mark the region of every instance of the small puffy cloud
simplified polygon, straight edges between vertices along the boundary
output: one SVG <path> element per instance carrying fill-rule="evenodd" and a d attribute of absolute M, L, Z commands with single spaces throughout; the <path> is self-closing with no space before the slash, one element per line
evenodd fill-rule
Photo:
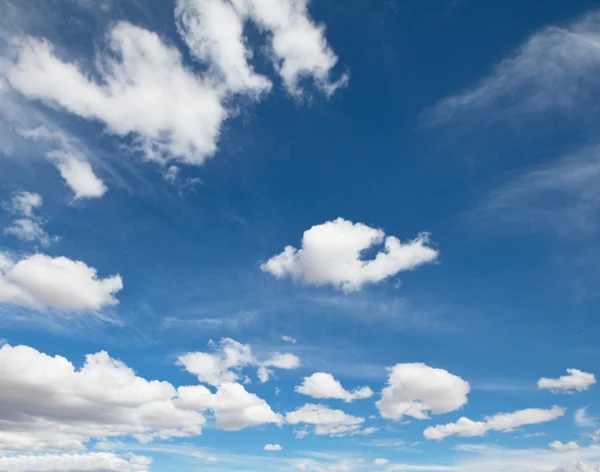
<path fill-rule="evenodd" d="M 38 310 L 53 308 L 61 310 L 99 310 L 106 306 L 119 304 L 114 295 L 124 287 L 120 276 L 116 275 L 105 278 L 99 278 L 96 269 L 87 265 L 81 261 L 76 261 L 63 257 L 52 257 L 42 254 L 34 254 L 23 258 L 15 262 L 5 254 L 0 253 L 0 302 L 24 306 Z"/>
<path fill-rule="evenodd" d="M 574 393 L 575 391 L 579 392 L 587 390 L 597 382 L 594 374 L 583 372 L 577 369 L 567 369 L 567 375 L 559 377 L 558 379 L 544 378 L 540 378 L 537 385 L 539 389 L 548 389 L 555 393 Z"/>
<path fill-rule="evenodd" d="M 258 369 L 258 374 L 259 380 L 263 383 L 268 381 L 273 372 L 269 367 L 272 367 L 287 370 L 297 369 L 300 365 L 300 359 L 296 355 L 287 353 L 286 354 L 274 353 L 270 359 L 261 363 Z"/>
<path fill-rule="evenodd" d="M 197 376 L 199 381 L 211 385 L 218 386 L 225 382 L 229 383 L 234 382 L 240 378 L 240 372 L 243 367 L 253 364 L 255 360 L 250 346 L 238 342 L 230 338 L 224 338 L 218 343 L 218 348 L 214 353 L 192 352 L 178 357 L 178 363 L 185 368 L 185 370 Z"/>
<path fill-rule="evenodd" d="M 579 445 L 575 442 L 571 441 L 567 443 L 563 443 L 559 441 L 555 441 L 549 444 L 550 448 L 556 451 L 561 452 L 573 451 L 574 450 L 579 449 Z"/>
<path fill-rule="evenodd" d="M 382 399 L 375 403 L 382 417 L 386 419 L 401 420 L 405 415 L 418 419 L 427 419 L 430 414 L 437 415 L 457 410 L 468 402 L 467 396 L 470 391 L 470 384 L 461 378 L 442 369 L 433 368 L 421 363 L 410 363 L 406 364 L 398 364 L 391 368 L 387 386 L 382 390 Z"/>
<path fill-rule="evenodd" d="M 287 413 L 285 417 L 286 423 L 294 425 L 303 424 L 314 425 L 314 434 L 321 435 L 327 435 L 337 437 L 341 437 L 360 433 L 361 426 L 364 422 L 364 418 L 350 415 L 340 410 L 334 410 L 322 405 L 310 404 L 305 404 L 304 406 L 294 411 Z"/>
<path fill-rule="evenodd" d="M 373 462 L 374 465 L 379 466 L 384 466 L 388 464 L 389 462 L 389 460 L 384 458 L 376 458 Z"/>
<path fill-rule="evenodd" d="M 149 472 L 152 458 L 130 454 L 125 456 L 121 456 L 110 453 L 87 453 L 85 454 L 54 454 L 32 455 L 14 455 L 0 458 L 0 470 L 18 472 L 114 472 Z"/>
<path fill-rule="evenodd" d="M 264 450 L 267 451 L 280 451 L 283 449 L 281 445 L 277 444 L 267 444 L 264 446 Z"/>
<path fill-rule="evenodd" d="M 338 218 L 336 220 L 317 225 L 304 232 L 301 249 L 297 249 L 288 245 L 283 252 L 273 257 L 259 267 L 277 278 L 291 277 L 306 284 L 317 285 L 330 284 L 347 292 L 358 291 L 365 285 L 377 283 L 402 271 L 411 270 L 421 265 L 435 261 L 438 256 L 438 251 L 428 246 L 429 240 L 427 233 L 420 234 L 416 239 L 403 244 L 398 238 L 386 235 L 382 230 Z M 373 259 L 364 260 L 360 257 L 365 251 L 382 244 L 384 246 Z"/>
<path fill-rule="evenodd" d="M 519 427 L 527 425 L 539 424 L 552 421 L 564 415 L 565 409 L 558 406 L 554 406 L 550 409 L 542 409 L 534 408 L 526 409 L 510 413 L 501 413 L 490 417 L 486 417 L 484 421 L 473 421 L 462 416 L 456 423 L 428 427 L 424 432 L 424 437 L 429 440 L 442 439 L 446 437 L 455 435 L 463 437 L 470 437 L 483 436 L 490 431 L 510 432 Z"/>
<path fill-rule="evenodd" d="M 334 378 L 330 373 L 315 373 L 310 376 L 304 378 L 303 383 L 295 388 L 295 392 L 318 399 L 340 399 L 346 402 L 351 402 L 355 400 L 368 398 L 373 395 L 373 391 L 368 387 L 358 388 L 352 391 L 348 391 L 344 389 L 340 382 Z"/>
<path fill-rule="evenodd" d="M 287 342 L 292 344 L 296 344 L 297 342 L 298 341 L 294 338 L 290 336 L 286 335 L 285 335 L 281 337 L 282 341 Z"/>

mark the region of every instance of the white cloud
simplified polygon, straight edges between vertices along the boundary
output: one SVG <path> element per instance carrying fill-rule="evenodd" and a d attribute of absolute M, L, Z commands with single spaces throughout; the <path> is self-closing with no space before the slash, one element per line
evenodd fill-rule
<path fill-rule="evenodd" d="M 149 457 L 132 455 L 120 456 L 109 453 L 88 453 L 84 454 L 29 455 L 0 457 L 0 471 L 23 472 L 126 472 L 148 472 L 152 461 Z"/>
<path fill-rule="evenodd" d="M 428 427 L 424 432 L 424 437 L 429 440 L 441 439 L 455 435 L 466 437 L 484 436 L 487 432 L 492 431 L 509 432 L 519 427 L 527 425 L 538 424 L 552 421 L 564 415 L 566 409 L 554 405 L 551 409 L 544 409 L 532 408 L 509 413 L 501 413 L 490 417 L 486 417 L 484 421 L 473 421 L 462 416 L 456 423 Z"/>
<path fill-rule="evenodd" d="M 211 385 L 218 386 L 224 383 L 230 383 L 240 379 L 240 372 L 243 367 L 254 364 L 255 360 L 250 346 L 242 344 L 230 338 L 224 338 L 219 343 L 219 350 L 213 353 L 195 352 L 188 353 L 178 357 L 178 363 L 184 367 L 187 371 L 197 376 L 199 381 Z"/>
<path fill-rule="evenodd" d="M 373 462 L 374 465 L 379 466 L 384 466 L 388 464 L 389 462 L 389 460 L 384 458 L 376 458 Z"/>
<path fill-rule="evenodd" d="M 286 354 L 274 353 L 270 359 L 261 363 L 258 369 L 258 374 L 259 380 L 263 383 L 268 381 L 273 372 L 269 367 L 273 367 L 286 370 L 290 370 L 298 368 L 300 365 L 300 359 L 296 355 L 287 353 Z"/>
<path fill-rule="evenodd" d="M 68 187 L 73 191 L 75 199 L 94 198 L 99 198 L 106 193 L 108 189 L 102 180 L 96 176 L 91 165 L 65 134 L 59 131 L 52 131 L 44 126 L 38 126 L 37 128 L 25 130 L 20 132 L 21 136 L 36 141 L 46 142 L 52 146 L 50 150 L 46 152 L 46 157 L 54 164 L 65 181 Z"/>
<path fill-rule="evenodd" d="M 551 27 L 543 29 L 532 36 L 521 46 L 496 66 L 491 74 L 474 87 L 459 94 L 443 99 L 425 115 L 430 124 L 440 124 L 459 118 L 480 119 L 484 111 L 488 117 L 513 119 L 520 114 L 541 114 L 556 111 L 571 114 L 587 109 L 588 98 L 598 85 L 596 78 L 600 69 L 600 13 L 594 12 L 565 27 Z"/>
<path fill-rule="evenodd" d="M 278 444 L 267 444 L 264 446 L 264 450 L 267 451 L 281 451 L 283 448 Z"/>
<path fill-rule="evenodd" d="M 273 257 L 261 265 L 261 270 L 269 273 L 278 278 L 289 276 L 306 284 L 319 285 L 330 284 L 347 292 L 358 291 L 365 285 L 379 282 L 402 271 L 411 270 L 423 264 L 432 262 L 438 258 L 438 252 L 427 245 L 429 241 L 428 235 L 422 233 L 415 240 L 403 243 L 395 237 L 386 235 L 382 230 L 369 227 L 363 224 L 337 218 L 336 220 L 315 226 L 304 232 L 301 250 L 288 245 L 282 253 Z M 364 251 L 383 243 L 384 249 L 378 252 L 374 258 L 369 260 L 362 260 L 361 255 Z"/>
<path fill-rule="evenodd" d="M 298 341 L 294 338 L 290 336 L 286 335 L 285 335 L 281 337 L 282 341 L 287 342 L 292 344 L 296 344 L 297 342 Z"/>
<path fill-rule="evenodd" d="M 337 437 L 341 437 L 355 434 L 359 434 L 361 426 L 364 422 L 364 418 L 350 415 L 340 410 L 334 410 L 322 405 L 306 404 L 304 406 L 294 411 L 287 413 L 285 417 L 287 423 L 294 425 L 303 424 L 314 425 L 314 433 L 318 435 L 327 435 Z"/>
<path fill-rule="evenodd" d="M 14 194 L 11 200 L 10 209 L 13 213 L 22 215 L 26 217 L 30 217 L 34 215 L 33 211 L 40 208 L 44 202 L 40 194 L 24 191 L 19 191 Z"/>
<path fill-rule="evenodd" d="M 43 254 L 34 254 L 23 258 L 15 262 L 5 254 L 0 253 L 0 302 L 24 306 L 38 310 L 43 310 L 47 308 L 54 308 L 62 310 L 98 310 L 106 306 L 118 304 L 118 300 L 113 296 L 123 288 L 121 276 L 116 275 L 102 279 L 98 277 L 96 269 L 88 266 L 84 262 L 71 260 L 65 257 L 59 257 L 53 258 Z"/>
<path fill-rule="evenodd" d="M 468 402 L 467 396 L 470 391 L 470 385 L 465 380 L 442 369 L 433 368 L 421 363 L 411 363 L 407 364 L 398 364 L 391 368 L 387 386 L 382 390 L 382 399 L 375 403 L 382 417 L 386 419 L 401 420 L 405 415 L 418 419 L 426 419 L 430 414 L 437 415 L 457 410 Z"/>
<path fill-rule="evenodd" d="M 11 225 L 4 229 L 4 234 L 9 234 L 25 241 L 37 241 L 43 246 L 47 246 L 59 239 L 56 237 L 50 237 L 48 233 L 42 228 L 44 221 L 34 214 L 34 209 L 39 209 L 42 205 L 42 197 L 36 193 L 22 191 L 14 194 L 8 207 L 10 211 L 23 217 L 14 220 Z"/>
<path fill-rule="evenodd" d="M 109 53 L 99 55 L 98 62 L 103 64 L 98 82 L 93 81 L 73 63 L 62 62 L 54 53 L 52 46 L 46 41 L 29 37 L 19 39 L 15 63 L 5 73 L 12 87 L 31 99 L 37 99 L 65 109 L 84 118 L 103 122 L 111 133 L 121 136 L 135 134 L 139 145 L 148 158 L 163 162 L 173 159 L 192 164 L 200 164 L 215 151 L 221 122 L 227 117 L 216 90 L 195 76 L 184 67 L 178 50 L 165 44 L 156 34 L 125 22 L 120 22 L 113 27 L 107 38 Z M 75 172 L 68 165 L 64 171 Z"/>
<path fill-rule="evenodd" d="M 578 426 L 583 427 L 595 427 L 597 423 L 597 417 L 592 417 L 587 414 L 588 407 L 583 407 L 585 408 L 580 408 L 575 412 L 574 417 L 575 422 Z"/>
<path fill-rule="evenodd" d="M 567 443 L 563 443 L 559 441 L 555 441 L 549 444 L 549 445 L 553 450 L 561 452 L 570 451 L 574 450 L 579 449 L 579 445 L 575 442 L 571 441 Z"/>
<path fill-rule="evenodd" d="M 334 378 L 331 374 L 318 372 L 304 378 L 303 383 L 295 388 L 295 392 L 318 399 L 340 399 L 346 402 L 351 402 L 358 399 L 365 399 L 373 396 L 373 391 L 368 387 L 363 387 L 350 391 L 345 390 L 339 381 Z"/>
<path fill-rule="evenodd" d="M 555 393 L 572 393 L 575 391 L 579 392 L 587 390 L 597 382 L 594 374 L 583 372 L 577 369 L 567 369 L 568 375 L 556 379 L 544 378 L 540 378 L 537 385 L 539 389 L 548 389 Z"/>
<path fill-rule="evenodd" d="M 244 19 L 233 4 L 228 1 L 220 0 L 177 0 L 175 14 L 179 32 L 195 57 L 213 69 L 211 75 L 216 77 L 216 86 L 232 92 L 246 93 L 256 95 L 269 90 L 271 86 L 270 81 L 265 77 L 254 72 L 247 60 L 253 55 L 248 48 L 243 33 Z"/>
<path fill-rule="evenodd" d="M 595 466 L 589 464 L 584 462 L 579 462 L 572 466 L 562 466 L 554 470 L 554 472 L 600 472 L 600 464 Z"/>

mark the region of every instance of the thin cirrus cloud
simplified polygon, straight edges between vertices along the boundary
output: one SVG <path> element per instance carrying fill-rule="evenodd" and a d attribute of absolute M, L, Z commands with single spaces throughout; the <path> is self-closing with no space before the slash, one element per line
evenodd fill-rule
<path fill-rule="evenodd" d="M 541 377 L 537 384 L 539 389 L 547 389 L 554 393 L 568 393 L 581 392 L 587 390 L 597 382 L 594 374 L 584 372 L 577 369 L 567 369 L 567 375 L 555 379 Z"/>
<path fill-rule="evenodd" d="M 462 417 L 456 422 L 443 425 L 439 425 L 426 428 L 423 434 L 426 439 L 431 440 L 440 440 L 450 436 L 472 437 L 483 436 L 491 431 L 509 432 L 519 427 L 528 425 L 539 424 L 552 421 L 564 415 L 565 409 L 558 406 L 554 406 L 550 409 L 545 409 L 533 408 L 517 411 L 510 413 L 502 413 L 489 417 L 485 418 L 485 421 L 473 421 L 466 417 Z"/>
<path fill-rule="evenodd" d="M 51 308 L 67 311 L 74 311 L 99 310 L 107 306 L 116 305 L 119 301 L 114 297 L 123 287 L 123 281 L 119 275 L 102 278 L 98 277 L 96 269 L 87 265 L 81 261 L 72 260 L 66 257 L 53 257 L 39 253 L 26 256 L 18 260 L 13 260 L 7 253 L 0 253 L 0 302 L 22 306 L 37 310 L 44 310 Z"/>
<path fill-rule="evenodd" d="M 580 113 L 591 108 L 585 106 L 589 96 L 598 90 L 600 84 L 597 79 L 600 68 L 600 12 L 592 12 L 564 27 L 553 26 L 541 30 L 530 37 L 515 51 L 496 65 L 490 75 L 474 86 L 458 94 L 443 99 L 430 109 L 423 112 L 423 118 L 428 125 L 440 125 L 451 121 L 479 117 L 491 109 L 495 112 L 486 116 L 497 118 L 514 118 L 520 115 L 531 115 L 554 111 L 570 114 Z"/>
<path fill-rule="evenodd" d="M 398 364 L 389 369 L 390 373 L 386 387 L 382 391 L 381 399 L 375 404 L 383 418 L 399 421 L 406 416 L 421 420 L 429 418 L 429 415 L 437 415 L 458 410 L 468 402 L 468 395 L 470 391 L 470 384 L 461 378 L 443 369 L 433 368 L 422 363 L 409 363 L 405 364 Z"/>
<path fill-rule="evenodd" d="M 317 399 L 339 399 L 349 403 L 356 400 L 369 398 L 373 396 L 373 391 L 368 387 L 363 387 L 350 391 L 343 388 L 342 384 L 329 373 L 318 372 L 304 378 L 302 384 L 295 388 L 295 392 Z"/>
<path fill-rule="evenodd" d="M 434 262 L 438 256 L 438 251 L 429 246 L 429 236 L 423 232 L 414 240 L 403 243 L 395 236 L 388 236 L 380 229 L 373 228 L 361 223 L 355 223 L 341 218 L 315 226 L 304 232 L 300 249 L 288 245 L 282 253 L 274 256 L 260 266 L 261 270 L 279 278 L 290 277 L 303 283 L 313 285 L 331 285 L 346 292 L 359 291 L 364 285 L 377 283 L 400 272 L 414 269 L 424 264 Z M 383 249 L 378 252 L 372 260 L 362 260 L 361 253 L 383 243 Z"/>

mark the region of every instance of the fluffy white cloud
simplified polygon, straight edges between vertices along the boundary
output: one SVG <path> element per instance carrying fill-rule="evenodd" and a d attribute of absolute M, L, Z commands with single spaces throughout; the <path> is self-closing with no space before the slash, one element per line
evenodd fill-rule
<path fill-rule="evenodd" d="M 597 382 L 594 374 L 583 372 L 577 369 L 567 369 L 568 375 L 562 376 L 557 379 L 545 378 L 540 378 L 537 385 L 539 389 L 548 389 L 555 393 L 571 393 L 575 391 L 580 392 L 588 389 Z"/>
<path fill-rule="evenodd" d="M 0 302 L 20 305 L 39 310 L 50 308 L 65 310 L 99 310 L 105 306 L 118 304 L 118 300 L 113 296 L 123 288 L 122 278 L 118 275 L 102 279 L 98 277 L 96 269 L 88 266 L 84 262 L 71 260 L 65 257 L 59 257 L 53 258 L 43 254 L 33 254 L 15 262 L 5 254 L 0 253 Z"/>
<path fill-rule="evenodd" d="M 266 444 L 264 448 L 265 451 L 281 451 L 283 448 L 278 444 Z"/>
<path fill-rule="evenodd" d="M 175 14 L 179 31 L 194 56 L 199 60 L 207 64 L 212 68 L 211 73 L 217 78 L 215 86 L 222 87 L 227 91 L 254 94 L 270 90 L 271 82 L 265 77 L 256 73 L 248 63 L 248 59 L 253 55 L 247 46 L 243 34 L 244 19 L 233 4 L 224 0 L 177 0 Z"/>
<path fill-rule="evenodd" d="M 285 335 L 281 337 L 282 341 L 287 342 L 292 344 L 296 344 L 297 342 L 298 341 L 294 338 L 290 336 L 286 335 Z"/>
<path fill-rule="evenodd" d="M 550 448 L 551 448 L 556 451 L 562 452 L 575 450 L 579 448 L 579 444 L 573 441 L 571 441 L 567 443 L 563 443 L 560 441 L 555 441 L 549 444 Z"/>
<path fill-rule="evenodd" d="M 404 243 L 392 236 L 386 236 L 382 230 L 338 218 L 336 220 L 315 226 L 304 232 L 301 250 L 288 245 L 282 253 L 273 257 L 261 265 L 261 270 L 268 272 L 278 278 L 289 276 L 304 283 L 316 285 L 330 284 L 348 292 L 360 290 L 364 285 L 379 282 L 402 271 L 411 270 L 423 264 L 432 262 L 438 258 L 438 252 L 427 245 L 429 241 L 428 234 L 421 234 L 415 240 Z M 383 243 L 384 249 L 378 252 L 374 258 L 369 260 L 360 259 L 364 251 Z"/>
<path fill-rule="evenodd" d="M 410 363 L 406 364 L 398 364 L 391 368 L 387 386 L 382 390 L 382 399 L 375 403 L 382 417 L 386 419 L 401 420 L 405 415 L 418 419 L 426 419 L 430 414 L 437 415 L 457 410 L 468 402 L 467 396 L 470 391 L 470 384 L 461 378 L 442 369 L 433 368 L 421 363 Z"/>
<path fill-rule="evenodd" d="M 23 455 L 0 457 L 0 470 L 16 472 L 113 472 L 148 472 L 152 462 L 150 458 L 131 454 L 123 457 L 109 453 L 86 453 L 88 454 Z"/>
<path fill-rule="evenodd" d="M 475 86 L 459 94 L 443 99 L 425 116 L 431 124 L 445 123 L 450 120 L 468 117 L 478 119 L 485 113 L 489 117 L 514 119 L 520 114 L 541 114 L 553 111 L 572 113 L 581 112 L 590 95 L 597 90 L 598 84 L 595 78 L 600 70 L 600 55 L 597 48 L 600 43 L 600 13 L 594 12 L 571 24 L 564 27 L 552 26 L 537 32 L 513 53 L 499 63 L 491 74 Z"/>
<path fill-rule="evenodd" d="M 263 383 L 268 381 L 273 372 L 269 367 L 272 367 L 287 370 L 297 369 L 300 365 L 300 359 L 296 355 L 288 353 L 284 354 L 278 353 L 274 353 L 269 359 L 261 363 L 258 369 L 258 374 L 259 380 Z"/>
<path fill-rule="evenodd" d="M 211 385 L 218 386 L 224 383 L 230 383 L 240 379 L 240 372 L 243 367 L 254 364 L 255 360 L 250 346 L 242 344 L 230 338 L 224 338 L 218 343 L 219 350 L 213 353 L 196 352 L 188 353 L 178 357 L 178 363 L 184 367 L 187 371 L 197 376 L 199 381 Z"/>
<path fill-rule="evenodd" d="M 565 409 L 558 406 L 554 406 L 550 409 L 543 409 L 533 408 L 521 410 L 510 413 L 501 413 L 490 417 L 486 417 L 484 421 L 473 421 L 462 416 L 456 423 L 428 427 L 424 432 L 424 437 L 429 440 L 440 439 L 450 436 L 457 435 L 463 437 L 483 436 L 490 431 L 510 432 L 519 427 L 527 425 L 538 424 L 552 421 L 564 415 Z"/>
<path fill-rule="evenodd" d="M 325 435 L 341 437 L 360 433 L 361 426 L 364 422 L 364 418 L 350 415 L 340 410 L 334 410 L 322 405 L 310 404 L 305 404 L 304 406 L 294 411 L 287 413 L 285 417 L 287 423 L 292 425 L 303 424 L 314 425 L 314 433 L 318 435 Z"/>
<path fill-rule="evenodd" d="M 388 464 L 389 462 L 389 460 L 384 458 L 376 458 L 373 462 L 374 465 L 379 466 L 384 466 Z"/>
<path fill-rule="evenodd" d="M 163 162 L 171 158 L 192 164 L 200 164 L 215 151 L 220 125 L 226 114 L 216 90 L 195 76 L 184 67 L 178 50 L 164 44 L 156 34 L 125 22 L 120 22 L 113 27 L 107 38 L 109 53 L 98 56 L 98 62 L 103 64 L 98 82 L 94 81 L 75 64 L 62 61 L 54 54 L 52 46 L 46 41 L 29 37 L 20 39 L 15 62 L 5 73 L 12 87 L 31 99 L 38 99 L 63 108 L 86 119 L 98 120 L 105 124 L 110 132 L 120 136 L 134 134 L 147 157 Z M 63 163 L 64 171 L 69 173 L 80 171 Z"/>
<path fill-rule="evenodd" d="M 295 392 L 318 399 L 340 399 L 346 402 L 351 402 L 355 400 L 368 398 L 373 395 L 373 391 L 368 387 L 358 388 L 352 391 L 348 391 L 344 389 L 340 382 L 334 378 L 330 373 L 315 373 L 310 376 L 304 378 L 303 383 L 295 388 Z"/>

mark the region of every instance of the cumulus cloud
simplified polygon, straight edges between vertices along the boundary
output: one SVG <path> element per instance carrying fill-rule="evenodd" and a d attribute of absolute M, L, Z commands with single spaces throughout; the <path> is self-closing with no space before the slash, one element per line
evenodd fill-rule
<path fill-rule="evenodd" d="M 192 352 L 178 357 L 178 363 L 184 367 L 187 371 L 197 376 L 199 381 L 211 385 L 218 386 L 226 382 L 230 383 L 240 379 L 240 372 L 242 368 L 255 362 L 253 354 L 250 346 L 242 344 L 230 338 L 224 338 L 218 344 L 217 349 L 214 353 Z"/>
<path fill-rule="evenodd" d="M 301 249 L 297 249 L 288 245 L 283 252 L 273 257 L 261 265 L 261 270 L 279 278 L 289 277 L 307 284 L 318 285 L 330 284 L 347 292 L 357 291 L 367 284 L 377 283 L 402 271 L 411 270 L 421 265 L 435 261 L 438 256 L 438 251 L 428 246 L 429 240 L 428 235 L 424 233 L 405 244 L 395 237 L 386 235 L 382 230 L 338 218 L 336 220 L 317 225 L 304 232 Z M 380 244 L 384 246 L 373 259 L 363 260 L 361 256 L 363 252 Z"/>
<path fill-rule="evenodd" d="M 281 451 L 283 448 L 278 444 L 267 444 L 264 446 L 264 450 L 267 451 Z"/>
<path fill-rule="evenodd" d="M 11 212 L 22 217 L 14 220 L 11 225 L 4 229 L 4 233 L 12 235 L 24 241 L 37 241 L 43 246 L 47 246 L 59 239 L 56 237 L 51 237 L 43 228 L 44 221 L 39 217 L 35 215 L 34 210 L 42 207 L 42 198 L 39 194 L 23 191 L 21 191 L 14 194 L 8 207 Z"/>
<path fill-rule="evenodd" d="M 470 384 L 461 378 L 442 369 L 433 368 L 421 363 L 410 363 L 406 364 L 398 364 L 391 368 L 387 386 L 382 390 L 382 399 L 375 403 L 382 417 L 386 419 L 401 420 L 405 415 L 418 419 L 428 419 L 430 414 L 437 415 L 457 410 L 468 402 L 467 396 L 470 391 Z"/>
<path fill-rule="evenodd" d="M 590 95 L 597 91 L 598 85 L 596 78 L 600 69 L 600 13 L 594 12 L 565 27 L 548 27 L 536 33 L 515 51 L 497 65 L 489 76 L 484 79 L 477 85 L 461 93 L 443 99 L 424 115 L 429 124 L 440 124 L 459 118 L 478 117 L 493 108 L 494 113 L 485 113 L 489 116 L 514 119 L 518 115 L 542 114 L 554 111 L 572 114 L 586 109 L 585 105 Z"/>
<path fill-rule="evenodd" d="M 429 427 L 424 431 L 424 437 L 429 440 L 441 439 L 455 435 L 466 437 L 484 436 L 487 432 L 492 431 L 509 432 L 519 427 L 527 425 L 539 424 L 552 421 L 564 415 L 565 409 L 558 406 L 554 406 L 550 409 L 543 409 L 533 408 L 521 410 L 510 413 L 501 413 L 490 417 L 486 417 L 484 421 L 473 421 L 465 417 L 461 417 L 457 422 L 448 424 Z"/>
<path fill-rule="evenodd" d="M 148 472 L 153 459 L 147 457 L 134 455 L 120 456 L 109 453 L 87 453 L 85 454 L 72 454 L 16 455 L 5 457 L 0 457 L 0 470 L 4 471 L 25 472 L 129 472 Z"/>
<path fill-rule="evenodd" d="M 282 341 L 287 342 L 292 344 L 296 344 L 297 342 L 298 341 L 294 338 L 290 336 L 286 335 L 285 335 L 281 337 Z"/>
<path fill-rule="evenodd" d="M 597 382 L 594 374 L 583 372 L 577 369 L 567 369 L 567 375 L 559 377 L 558 379 L 544 378 L 540 378 L 537 385 L 539 389 L 548 389 L 555 393 L 572 393 L 576 391 L 579 392 L 587 390 Z"/>
<path fill-rule="evenodd" d="M 261 363 L 258 370 L 258 376 L 261 382 L 264 383 L 268 381 L 273 372 L 269 367 L 273 367 L 279 369 L 290 370 L 298 368 L 300 365 L 300 360 L 298 356 L 288 353 L 283 354 L 279 353 L 274 353 L 269 359 Z"/>
<path fill-rule="evenodd" d="M 125 22 L 119 22 L 111 29 L 107 39 L 108 53 L 100 54 L 97 61 L 102 64 L 99 81 L 92 80 L 74 63 L 64 62 L 55 55 L 52 45 L 46 41 L 30 37 L 20 38 L 15 62 L 5 73 L 12 87 L 31 99 L 37 99 L 65 109 L 84 118 L 102 122 L 110 132 L 119 136 L 136 135 L 139 145 L 148 158 L 163 162 L 173 159 L 192 164 L 200 164 L 215 151 L 221 123 L 226 116 L 217 91 L 185 68 L 179 50 L 167 45 L 154 33 Z"/>
<path fill-rule="evenodd" d="M 368 387 L 364 387 L 358 388 L 352 391 L 348 391 L 344 389 L 340 382 L 334 378 L 331 374 L 319 372 L 304 378 L 303 383 L 295 388 L 295 392 L 318 399 L 340 399 L 346 402 L 351 402 L 358 399 L 365 399 L 373 396 L 373 391 Z"/>
<path fill-rule="evenodd" d="M 286 423 L 294 425 L 305 424 L 314 426 L 314 433 L 318 435 L 326 435 L 336 437 L 341 437 L 350 435 L 359 434 L 361 426 L 364 422 L 364 418 L 350 415 L 340 410 L 334 410 L 322 405 L 310 404 L 305 404 L 304 406 L 294 411 L 287 413 L 285 417 Z"/>
<path fill-rule="evenodd" d="M 91 438 L 107 444 L 110 439 L 131 436 L 144 443 L 154 440 L 200 435 L 206 420 L 202 412 L 209 411 L 213 413 L 217 428 L 225 430 L 238 430 L 248 427 L 270 423 L 282 423 L 283 417 L 273 412 L 264 400 L 246 391 L 243 385 L 225 382 L 213 393 L 204 385 L 183 386 L 176 388 L 168 382 L 144 379 L 122 362 L 112 358 L 105 352 L 87 355 L 83 366 L 78 370 L 66 359 L 60 356 L 52 357 L 29 347 L 4 345 L 0 349 L 0 375 L 3 380 L 3 388 L 0 394 L 0 451 L 18 451 L 35 452 L 49 450 L 81 450 Z"/>
<path fill-rule="evenodd" d="M 389 462 L 389 460 L 384 458 L 376 458 L 373 462 L 374 465 L 379 466 L 384 466 L 388 464 Z"/>
<path fill-rule="evenodd" d="M 549 444 L 550 448 L 556 451 L 563 452 L 579 449 L 579 444 L 573 441 L 571 441 L 567 443 L 563 443 L 559 441 L 553 441 L 553 442 Z"/>
<path fill-rule="evenodd" d="M 69 259 L 65 257 L 52 257 L 42 254 L 35 254 L 27 256 L 17 261 L 12 260 L 7 254 L 0 253 L 0 302 L 19 305 L 38 310 L 53 308 L 61 310 L 98 310 L 106 306 L 119 304 L 114 295 L 121 290 L 123 286 L 121 276 L 117 275 L 99 279 L 96 269 L 87 265 L 83 262 Z"/>

